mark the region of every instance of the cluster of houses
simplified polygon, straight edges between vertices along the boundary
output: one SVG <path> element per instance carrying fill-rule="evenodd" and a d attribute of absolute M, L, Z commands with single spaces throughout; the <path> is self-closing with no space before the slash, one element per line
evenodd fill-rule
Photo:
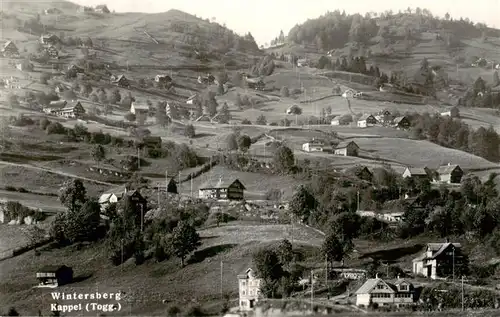
<path fill-rule="evenodd" d="M 418 299 L 417 288 L 409 279 L 398 276 L 394 279 L 386 279 L 380 278 L 377 273 L 374 278 L 370 278 L 366 279 L 366 271 L 360 270 L 347 269 L 348 273 L 354 273 L 349 275 L 335 274 L 340 278 L 345 278 L 361 280 L 365 280 L 363 284 L 354 292 L 356 306 L 367 307 L 371 305 L 386 306 L 401 306 L 412 305 L 416 303 Z M 413 265 L 412 271 L 413 275 L 433 279 L 444 279 L 453 275 L 455 268 L 463 264 L 465 256 L 459 243 L 452 243 L 448 242 L 442 243 L 429 243 L 420 255 L 412 261 Z M 239 311 L 244 312 L 253 310 L 257 301 L 263 298 L 260 289 L 262 281 L 250 267 L 243 274 L 237 275 L 239 290 Z M 345 273 L 346 269 L 342 269 L 341 273 Z M 314 279 L 311 283 L 315 283 Z"/>
<path fill-rule="evenodd" d="M 88 6 L 82 6 L 78 8 L 78 12 L 83 13 L 88 13 L 92 12 L 104 14 L 109 14 L 110 12 L 110 11 L 106 5 L 98 5 L 94 7 L 95 8 Z"/>
<path fill-rule="evenodd" d="M 8 40 L 6 41 L 4 41 L 1 45 L 1 50 L 0 52 L 2 57 L 13 58 L 19 57 L 19 51 L 16 45 L 12 41 Z"/>

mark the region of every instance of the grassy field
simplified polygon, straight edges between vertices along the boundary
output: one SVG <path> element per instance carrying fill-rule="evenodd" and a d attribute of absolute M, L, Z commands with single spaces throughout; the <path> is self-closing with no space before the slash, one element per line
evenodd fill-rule
<path fill-rule="evenodd" d="M 246 188 L 245 195 L 245 199 L 262 199 L 269 190 L 274 189 L 282 189 L 284 199 L 290 198 L 297 184 L 297 181 L 290 177 L 282 176 L 278 176 L 237 171 L 231 170 L 221 166 L 216 166 L 208 172 L 201 175 L 193 180 L 193 196 L 197 197 L 199 188 L 208 181 L 210 181 L 215 184 L 219 180 L 220 176 L 230 179 L 236 178 L 240 180 Z M 179 191 L 186 195 L 190 194 L 191 186 L 190 182 L 185 182 L 180 186 Z"/>
<path fill-rule="evenodd" d="M 35 272 L 41 266 L 51 264 L 65 264 L 72 267 L 76 278 L 83 280 L 59 289 L 66 292 L 78 291 L 83 292 L 93 291 L 97 288 L 102 292 L 126 292 L 127 299 L 123 304 L 126 311 L 135 314 L 152 314 L 164 311 L 169 304 L 162 304 L 162 300 L 178 303 L 183 308 L 197 302 L 204 303 L 218 301 L 219 295 L 214 290 L 220 288 L 220 261 L 223 261 L 223 290 L 234 298 L 238 286 L 236 276 L 251 266 L 251 255 L 253 251 L 273 241 L 284 237 L 287 226 L 259 225 L 239 223 L 199 231 L 204 243 L 189 261 L 189 265 L 181 269 L 177 259 L 156 263 L 151 260 L 140 266 L 136 266 L 132 261 L 127 261 L 122 268 L 112 266 L 105 256 L 101 245 L 85 247 L 77 252 L 71 248 L 42 251 L 41 256 L 35 257 L 32 252 L 4 261 L 0 263 L 0 277 L 2 277 L 0 303 L 2 307 L 13 306 L 23 314 L 34 315 L 40 308 L 45 314 L 49 307 L 50 297 L 47 290 L 31 288 L 36 283 Z M 318 245 L 320 237 L 315 232 L 308 229 L 297 228 L 294 234 L 303 243 Z M 154 289 L 149 286 L 156 285 Z"/>

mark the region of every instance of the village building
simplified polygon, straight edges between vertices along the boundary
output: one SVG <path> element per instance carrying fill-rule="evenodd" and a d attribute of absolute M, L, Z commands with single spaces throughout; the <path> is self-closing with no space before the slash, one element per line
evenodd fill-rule
<path fill-rule="evenodd" d="M 19 55 L 19 51 L 17 47 L 11 40 L 7 41 L 2 44 L 1 53 L 3 57 L 18 57 Z"/>
<path fill-rule="evenodd" d="M 106 5 L 98 5 L 96 6 L 94 11 L 97 13 L 102 13 L 106 14 L 110 13 L 110 11 Z"/>
<path fill-rule="evenodd" d="M 68 71 L 75 71 L 77 73 L 84 73 L 85 69 L 74 64 L 70 64 L 68 67 Z"/>
<path fill-rule="evenodd" d="M 56 47 L 52 45 L 49 45 L 49 46 L 45 48 L 45 50 L 51 59 L 52 58 L 58 59 L 59 57 L 59 53 Z"/>
<path fill-rule="evenodd" d="M 138 190 L 132 190 L 126 185 L 124 186 L 119 186 L 104 193 L 100 196 L 98 201 L 101 207 L 101 212 L 105 211 L 105 210 L 110 204 L 119 202 L 121 200 L 125 197 L 130 197 L 136 211 L 141 213 L 141 217 L 144 217 L 147 211 L 147 200 L 142 196 Z M 102 214 L 101 217 L 106 218 L 102 216 Z"/>
<path fill-rule="evenodd" d="M 293 105 L 289 107 L 288 107 L 286 111 L 286 114 L 289 115 L 294 115 L 294 114 L 298 115 L 302 113 L 302 109 L 297 105 Z"/>
<path fill-rule="evenodd" d="M 68 101 L 56 101 L 50 103 L 48 107 L 43 109 L 44 112 L 48 114 L 60 117 L 69 118 L 77 118 L 82 116 L 86 112 L 82 105 L 80 101 L 73 101 L 68 105 Z"/>
<path fill-rule="evenodd" d="M 407 167 L 404 171 L 402 175 L 403 178 L 424 179 L 430 179 L 429 170 L 425 167 L 423 168 Z"/>
<path fill-rule="evenodd" d="M 458 118 L 460 117 L 460 113 L 458 107 L 455 106 L 444 112 L 440 113 L 441 116 L 447 116 L 453 118 Z"/>
<path fill-rule="evenodd" d="M 367 272 L 367 271 L 362 269 L 342 268 L 333 268 L 331 271 L 337 278 L 342 279 L 354 280 L 358 280 L 366 278 Z"/>
<path fill-rule="evenodd" d="M 130 112 L 133 114 L 138 115 L 143 114 L 147 114 L 149 110 L 149 106 L 146 104 L 145 104 L 134 102 L 131 103 Z"/>
<path fill-rule="evenodd" d="M 463 170 L 459 167 L 459 165 L 448 163 L 448 165 L 442 166 L 438 168 L 437 172 L 439 176 L 439 181 L 443 183 L 454 184 L 459 184 L 464 174 Z"/>
<path fill-rule="evenodd" d="M 66 89 L 67 90 L 62 84 L 58 83 L 59 84 L 56 84 L 55 88 L 55 92 L 59 94 L 63 93 Z"/>
<path fill-rule="evenodd" d="M 159 74 L 161 75 L 156 75 L 154 81 L 160 83 L 168 83 L 172 82 L 172 78 L 170 76 L 166 75 L 163 75 Z"/>
<path fill-rule="evenodd" d="M 123 75 L 118 75 L 120 76 L 111 76 L 111 80 L 112 84 L 119 85 L 117 86 L 124 87 L 129 87 L 130 85 L 130 84 L 127 78 Z"/>
<path fill-rule="evenodd" d="M 372 115 L 370 114 L 363 114 L 357 121 L 357 127 L 361 127 L 363 128 L 367 127 L 372 126 L 378 123 L 377 119 Z"/>
<path fill-rule="evenodd" d="M 212 118 L 207 114 L 202 114 L 202 115 L 198 117 L 193 121 L 198 122 L 212 122 Z"/>
<path fill-rule="evenodd" d="M 342 97 L 347 98 L 353 98 L 356 93 L 357 92 L 351 89 L 348 89 L 342 93 Z"/>
<path fill-rule="evenodd" d="M 199 84 L 214 84 L 216 80 L 214 76 L 210 74 L 206 74 L 208 75 L 201 77 L 203 76 L 198 76 L 198 78 L 197 80 Z"/>
<path fill-rule="evenodd" d="M 194 104 L 196 97 L 197 99 L 197 94 L 193 94 L 195 95 L 191 95 L 186 101 L 186 104 Z"/>
<path fill-rule="evenodd" d="M 404 213 L 402 212 L 387 212 L 389 213 L 384 213 L 378 214 L 378 216 L 377 218 L 385 222 L 390 223 L 398 223 L 403 221 L 404 217 Z"/>
<path fill-rule="evenodd" d="M 167 187 L 166 189 L 167 193 L 178 194 L 178 190 L 177 183 L 174 178 L 170 178 L 170 180 L 168 180 Z"/>
<path fill-rule="evenodd" d="M 46 15 L 55 14 L 61 14 L 62 12 L 62 11 L 56 8 L 48 8 L 44 10 L 44 14 Z"/>
<path fill-rule="evenodd" d="M 61 42 L 61 40 L 56 35 L 52 34 L 46 34 L 40 36 L 40 43 L 44 45 L 55 45 Z"/>
<path fill-rule="evenodd" d="M 360 179 L 367 181 L 371 181 L 373 177 L 373 173 L 365 166 L 358 166 L 360 165 L 356 166 L 352 170 L 356 176 Z"/>
<path fill-rule="evenodd" d="M 336 155 L 349 156 L 358 156 L 359 150 L 359 146 L 353 141 L 343 141 L 345 142 L 340 142 L 334 150 L 334 154 Z"/>
<path fill-rule="evenodd" d="M 305 67 L 309 66 L 309 61 L 305 58 L 301 58 L 303 59 L 298 59 L 297 62 L 297 66 L 300 67 Z"/>
<path fill-rule="evenodd" d="M 302 150 L 306 152 L 323 152 L 324 150 L 324 143 L 318 140 L 313 139 L 313 140 L 310 141 L 303 144 L 302 146 Z"/>
<path fill-rule="evenodd" d="M 410 120 L 405 116 L 399 116 L 401 117 L 396 117 L 393 121 L 393 127 L 396 127 L 394 128 L 405 130 L 410 128 L 411 124 Z"/>
<path fill-rule="evenodd" d="M 414 303 L 414 286 L 407 280 L 398 278 L 393 284 L 388 281 L 384 281 L 376 276 L 377 278 L 369 279 L 355 292 L 356 296 L 356 305 L 366 307 L 372 304 L 378 304 L 379 306 L 392 305 L 408 305 Z"/>
<path fill-rule="evenodd" d="M 33 64 L 28 62 L 29 61 L 24 61 L 20 63 L 18 63 L 16 64 L 16 68 L 21 71 L 33 71 L 34 67 L 34 65 Z"/>
<path fill-rule="evenodd" d="M 36 276 L 39 282 L 38 287 L 46 287 L 53 288 L 67 284 L 71 283 L 73 279 L 73 270 L 69 267 L 64 265 L 60 266 L 47 266 L 43 267 L 37 271 Z"/>
<path fill-rule="evenodd" d="M 338 116 L 334 116 L 331 120 L 331 122 L 330 122 L 332 126 L 339 126 L 340 124 L 340 117 Z"/>
<path fill-rule="evenodd" d="M 424 276 L 432 279 L 445 278 L 453 275 L 454 269 L 457 274 L 466 263 L 466 258 L 462 252 L 461 243 L 451 243 L 447 242 L 445 243 L 428 243 L 424 252 L 419 256 L 413 260 L 413 273 L 415 274 Z"/>
<path fill-rule="evenodd" d="M 261 296 L 260 289 L 261 283 L 261 279 L 256 277 L 254 271 L 250 268 L 243 274 L 238 275 L 239 289 L 239 311 L 250 311 L 254 308 L 256 303 Z"/>
<path fill-rule="evenodd" d="M 244 194 L 245 186 L 237 179 L 225 179 L 221 176 L 216 184 L 213 184 L 210 180 L 204 184 L 199 188 L 199 198 L 206 199 L 214 199 L 241 200 L 244 198 Z"/>

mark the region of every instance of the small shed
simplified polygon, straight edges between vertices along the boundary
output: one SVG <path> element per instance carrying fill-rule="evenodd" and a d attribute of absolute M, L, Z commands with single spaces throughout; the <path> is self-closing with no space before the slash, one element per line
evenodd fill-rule
<path fill-rule="evenodd" d="M 39 287 L 56 287 L 67 284 L 71 283 L 73 279 L 73 269 L 64 265 L 59 266 L 53 265 L 55 266 L 47 266 L 43 267 L 36 272 L 36 277 L 39 281 Z"/>
<path fill-rule="evenodd" d="M 358 156 L 359 148 L 359 147 L 354 141 L 351 141 L 347 142 L 340 142 L 334 150 L 334 154 L 338 155 L 347 156 Z"/>

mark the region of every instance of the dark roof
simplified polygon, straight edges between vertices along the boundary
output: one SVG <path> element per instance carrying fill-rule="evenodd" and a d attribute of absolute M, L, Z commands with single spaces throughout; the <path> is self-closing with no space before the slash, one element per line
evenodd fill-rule
<path fill-rule="evenodd" d="M 450 173 L 458 167 L 460 169 L 459 165 L 455 164 L 451 165 L 448 165 L 440 166 L 437 171 L 438 174 L 443 175 L 452 174 Z"/>
<path fill-rule="evenodd" d="M 401 122 L 405 119 L 406 119 L 408 120 L 406 116 L 402 116 L 395 118 L 394 121 L 395 124 L 399 124 Z"/>
<path fill-rule="evenodd" d="M 39 269 L 38 272 L 48 273 L 57 272 L 63 269 L 71 269 L 71 268 L 64 265 L 48 265 Z"/>
<path fill-rule="evenodd" d="M 339 143 L 336 148 L 337 149 L 347 148 L 348 145 L 352 143 L 353 144 L 358 148 L 360 147 L 353 141 L 343 141 Z"/>
<path fill-rule="evenodd" d="M 216 182 L 211 181 L 213 180 L 209 180 L 202 184 L 199 188 L 200 190 L 207 189 L 218 189 L 227 188 L 236 182 L 240 183 L 242 185 L 243 189 L 246 189 L 244 185 L 237 179 L 225 179 L 222 177 Z"/>
<path fill-rule="evenodd" d="M 361 116 L 358 120 L 358 121 L 362 121 L 366 120 L 370 117 L 371 117 L 376 120 L 376 118 L 371 114 L 365 114 Z"/>
<path fill-rule="evenodd" d="M 411 175 L 423 175 L 427 176 L 428 175 L 425 169 L 426 168 L 419 168 L 411 167 L 407 167 Z"/>

